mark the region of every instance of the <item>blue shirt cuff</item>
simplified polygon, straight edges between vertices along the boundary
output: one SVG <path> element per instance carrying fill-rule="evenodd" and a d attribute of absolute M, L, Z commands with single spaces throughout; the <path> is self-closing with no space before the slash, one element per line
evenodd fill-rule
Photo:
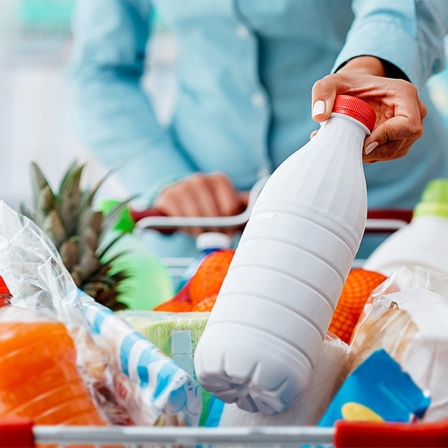
<path fill-rule="evenodd" d="M 355 57 L 369 55 L 385 60 L 399 68 L 417 88 L 421 87 L 426 78 L 422 72 L 422 68 L 419 62 L 419 49 L 415 40 L 403 29 L 391 20 L 384 19 L 380 24 L 377 20 L 365 21 L 363 26 L 351 30 L 346 43 L 335 62 L 332 72 L 337 71 L 342 65 Z"/>

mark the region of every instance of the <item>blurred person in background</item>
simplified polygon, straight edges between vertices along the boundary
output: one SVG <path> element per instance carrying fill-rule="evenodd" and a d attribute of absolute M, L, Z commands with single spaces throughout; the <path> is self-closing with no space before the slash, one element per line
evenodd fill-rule
<path fill-rule="evenodd" d="M 377 111 L 377 125 L 365 143 L 364 156 L 369 208 L 412 208 L 429 179 L 448 176 L 448 136 L 442 120 L 429 98 L 425 82 L 444 67 L 443 37 L 448 31 L 448 7 L 440 0 L 191 0 L 77 0 L 73 25 L 73 43 L 70 72 L 80 133 L 86 146 L 109 168 L 130 155 L 131 159 L 118 173 L 129 192 L 141 194 L 141 206 L 154 206 L 169 216 L 224 216 L 239 213 L 246 204 L 248 191 L 258 179 L 269 174 L 292 153 L 307 142 L 317 125 L 329 117 L 336 94 L 350 94 L 366 101 Z M 169 125 L 160 124 L 150 99 L 141 86 L 154 9 L 159 11 L 175 35 L 179 51 L 178 72 L 178 98 Z M 151 247 L 161 255 L 186 256 L 194 249 L 193 239 L 184 233 L 169 237 L 151 236 Z M 366 238 L 358 256 L 363 257 L 381 240 L 377 237 Z"/>

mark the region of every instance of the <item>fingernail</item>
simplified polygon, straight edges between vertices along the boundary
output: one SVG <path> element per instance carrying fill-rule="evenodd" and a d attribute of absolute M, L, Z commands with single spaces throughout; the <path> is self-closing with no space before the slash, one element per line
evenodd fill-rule
<path fill-rule="evenodd" d="M 314 116 L 323 114 L 325 111 L 325 102 L 321 100 L 319 100 L 315 102 L 313 106 L 312 114 L 313 118 Z"/>
<path fill-rule="evenodd" d="M 378 145 L 378 142 L 372 142 L 365 148 L 364 153 L 367 155 L 373 151 Z"/>

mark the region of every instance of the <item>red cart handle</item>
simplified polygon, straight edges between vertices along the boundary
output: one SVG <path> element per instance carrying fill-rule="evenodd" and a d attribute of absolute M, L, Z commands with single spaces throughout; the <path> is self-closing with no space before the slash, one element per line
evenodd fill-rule
<path fill-rule="evenodd" d="M 36 446 L 34 439 L 33 430 L 34 425 L 32 419 L 22 418 L 12 418 L 8 419 L 0 419 L 0 448 L 35 448 Z"/>
<path fill-rule="evenodd" d="M 152 208 L 140 210 L 136 210 L 130 209 L 130 213 L 132 220 L 136 223 L 145 218 L 160 217 L 167 217 L 167 215 L 156 209 Z M 166 235 L 170 235 L 176 232 L 179 229 L 176 227 L 162 227 L 154 229 L 158 231 L 158 232 Z"/>
<path fill-rule="evenodd" d="M 411 221 L 413 213 L 413 209 L 390 209 L 384 208 L 386 209 L 369 209 L 367 215 L 367 219 L 389 219 L 405 221 L 407 224 Z"/>
<path fill-rule="evenodd" d="M 418 423 L 414 424 L 398 423 L 388 423 L 356 422 L 338 421 L 335 426 L 334 444 L 335 448 L 376 448 L 380 447 L 397 448 L 429 448 L 448 447 L 448 421 L 435 423 Z"/>
<path fill-rule="evenodd" d="M 166 216 L 165 214 L 156 209 L 152 208 L 147 208 L 149 209 L 137 210 L 131 209 L 130 212 L 132 218 L 134 222 L 137 222 L 144 218 L 149 217 L 161 217 Z"/>
<path fill-rule="evenodd" d="M 369 209 L 367 213 L 367 221 L 365 231 L 366 234 L 372 233 L 377 234 L 390 234 L 411 222 L 413 214 L 413 209 Z"/>
<path fill-rule="evenodd" d="M 412 220 L 413 209 L 369 209 L 367 215 L 367 219 L 395 219 L 404 221 L 408 223 Z M 137 210 L 131 209 L 130 214 L 135 223 L 146 217 L 162 217 L 167 215 L 158 210 L 154 208 L 147 208 L 149 209 Z"/>

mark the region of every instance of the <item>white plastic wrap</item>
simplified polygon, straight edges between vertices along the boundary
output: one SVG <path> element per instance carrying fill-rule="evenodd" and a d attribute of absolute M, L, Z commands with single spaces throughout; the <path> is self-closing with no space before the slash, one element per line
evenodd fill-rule
<path fill-rule="evenodd" d="M 417 385 L 431 397 L 431 403 L 424 417 L 424 421 L 438 421 L 448 418 L 448 387 L 445 379 L 448 367 L 448 277 L 430 269 L 419 267 L 413 269 L 405 268 L 397 272 L 376 291 L 373 299 L 366 309 L 366 314 L 355 334 L 351 344 L 356 354 L 352 363 L 351 370 L 355 368 L 375 350 L 383 348 L 398 362 L 403 370 L 409 374 Z"/>

